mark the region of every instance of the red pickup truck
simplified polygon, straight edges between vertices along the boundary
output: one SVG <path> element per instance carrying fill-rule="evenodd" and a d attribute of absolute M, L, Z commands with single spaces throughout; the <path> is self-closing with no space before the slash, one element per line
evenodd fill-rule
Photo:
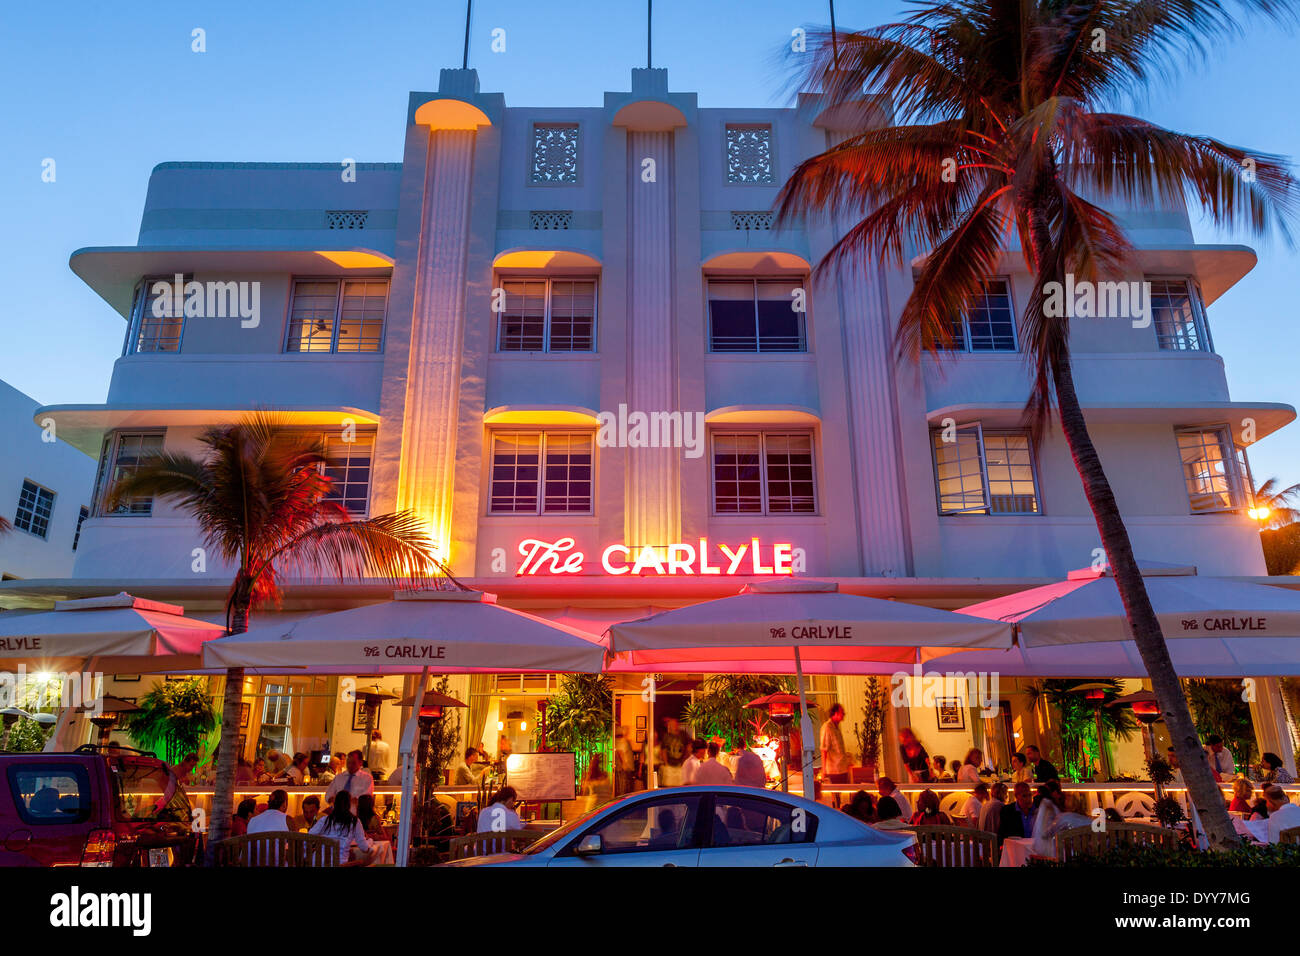
<path fill-rule="evenodd" d="M 183 866 L 197 863 L 198 835 L 192 830 L 190 802 L 172 770 L 153 754 L 123 748 L 88 745 L 69 753 L 0 753 L 0 867 L 39 866 L 125 867 L 130 866 Z"/>

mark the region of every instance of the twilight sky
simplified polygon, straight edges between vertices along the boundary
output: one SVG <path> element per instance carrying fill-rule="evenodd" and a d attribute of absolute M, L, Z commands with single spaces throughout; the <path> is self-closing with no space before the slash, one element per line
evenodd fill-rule
<path fill-rule="evenodd" d="M 439 68 L 460 66 L 464 29 L 464 3 L 316 0 L 189 2 L 5 4 L 0 12 L 0 100 L 6 128 L 0 139 L 0 258 L 12 297 L 3 317 L 0 377 L 43 403 L 101 403 L 122 344 L 124 322 L 70 272 L 67 257 L 78 247 L 135 243 L 150 170 L 163 161 L 400 161 L 407 92 L 436 89 Z M 645 4 L 639 0 L 554 0 L 550 3 L 481 0 L 476 4 L 469 57 L 484 90 L 504 92 L 508 105 L 599 106 L 604 91 L 628 89 L 630 68 L 645 65 Z M 1116 105 L 1173 129 L 1206 134 L 1261 151 L 1300 157 L 1300 114 L 1289 103 L 1295 83 L 1297 36 L 1261 21 L 1193 67 L 1171 63 L 1168 86 L 1156 89 L 1141 103 Z M 772 60 L 795 26 L 829 23 L 826 3 L 765 0 L 660 0 L 655 5 L 654 65 L 668 67 L 671 89 L 697 91 L 702 107 L 787 105 Z M 1215 348 L 1224 357 L 1234 400 L 1300 403 L 1295 344 L 1289 334 L 1297 256 L 1276 238 L 1257 242 L 1198 226 L 1197 241 L 1252 243 L 1261 258 L 1255 270 L 1210 309 Z M 1256 478 L 1300 482 L 1300 422 L 1261 442 L 1249 452 Z M 839 0 L 836 19 L 841 29 L 888 22 L 904 8 L 897 0 Z M 191 30 L 206 30 L 207 53 L 191 53 Z M 506 52 L 491 52 L 492 30 L 505 29 Z M 55 159 L 56 182 L 41 182 L 42 161 Z"/>

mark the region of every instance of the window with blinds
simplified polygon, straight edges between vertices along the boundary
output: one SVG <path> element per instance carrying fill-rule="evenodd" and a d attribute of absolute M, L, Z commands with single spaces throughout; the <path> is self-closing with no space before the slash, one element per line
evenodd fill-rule
<path fill-rule="evenodd" d="M 382 351 L 389 282 L 385 277 L 342 280 L 299 279 L 294 281 L 285 352 L 356 353 Z"/>

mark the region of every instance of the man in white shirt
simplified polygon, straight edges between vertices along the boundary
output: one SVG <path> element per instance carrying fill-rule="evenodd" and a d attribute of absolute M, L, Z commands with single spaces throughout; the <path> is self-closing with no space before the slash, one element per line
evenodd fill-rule
<path fill-rule="evenodd" d="M 247 833 L 251 834 L 271 832 L 285 832 L 289 831 L 288 819 L 284 809 L 288 801 L 287 792 L 281 788 L 271 792 L 267 809 L 251 818 L 247 825 Z"/>
<path fill-rule="evenodd" d="M 710 742 L 707 746 L 707 760 L 701 762 L 694 774 L 694 784 L 703 786 L 728 785 L 735 782 L 729 769 L 719 761 L 720 748 L 716 742 Z"/>
<path fill-rule="evenodd" d="M 1215 780 L 1220 782 L 1229 781 L 1235 774 L 1235 762 L 1231 754 L 1223 745 L 1222 738 L 1216 734 L 1212 734 L 1207 739 L 1207 746 L 1205 750 Z"/>
<path fill-rule="evenodd" d="M 696 783 L 696 772 L 704 762 L 707 750 L 706 744 L 704 740 L 697 738 L 692 741 L 692 753 L 682 765 L 682 786 L 688 786 Z"/>
<path fill-rule="evenodd" d="M 383 740 L 380 729 L 374 729 L 371 736 L 370 755 L 368 765 L 373 775 L 377 775 L 380 779 L 386 779 L 391 765 L 390 758 L 390 746 Z"/>
<path fill-rule="evenodd" d="M 1271 784 L 1264 787 L 1262 793 L 1269 810 L 1267 822 L 1267 842 L 1271 844 L 1279 842 L 1282 831 L 1300 826 L 1300 805 L 1291 803 L 1285 790 L 1277 784 Z"/>
<path fill-rule="evenodd" d="M 878 779 L 878 792 L 881 797 L 891 797 L 899 807 L 901 818 L 905 821 L 909 821 L 913 813 L 910 803 L 902 792 L 898 790 L 892 779 L 883 776 Z"/>
<path fill-rule="evenodd" d="M 985 783 L 981 782 L 974 787 L 972 795 L 965 803 L 962 811 L 968 826 L 978 829 L 980 825 L 980 819 L 983 806 L 989 799 L 989 786 Z"/>
<path fill-rule="evenodd" d="M 764 788 L 766 784 L 766 775 L 762 760 L 756 753 L 746 747 L 742 740 L 740 751 L 735 761 L 734 781 L 736 785 Z"/>
<path fill-rule="evenodd" d="M 353 750 L 346 757 L 346 771 L 335 777 L 326 790 L 325 799 L 326 805 L 332 807 L 335 795 L 345 789 L 352 797 L 352 810 L 355 812 L 357 798 L 363 795 L 374 793 L 374 781 L 372 775 L 362 767 L 362 755 L 360 750 Z"/>

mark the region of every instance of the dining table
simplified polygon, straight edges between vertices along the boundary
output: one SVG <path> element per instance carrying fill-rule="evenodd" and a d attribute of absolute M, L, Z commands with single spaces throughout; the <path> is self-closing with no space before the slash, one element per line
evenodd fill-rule
<path fill-rule="evenodd" d="M 999 863 L 999 867 L 1019 867 L 1027 865 L 1032 854 L 1034 839 L 1023 837 L 1006 837 L 1003 842 Z"/>

